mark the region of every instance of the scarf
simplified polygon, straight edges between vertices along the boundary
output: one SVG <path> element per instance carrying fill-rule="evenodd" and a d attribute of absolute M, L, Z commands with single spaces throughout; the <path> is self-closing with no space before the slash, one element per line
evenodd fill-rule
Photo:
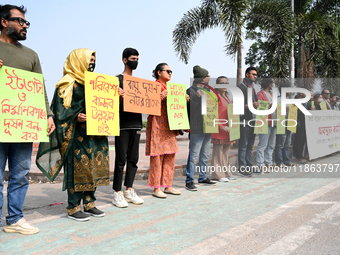
<path fill-rule="evenodd" d="M 161 90 L 162 91 L 166 90 L 167 88 L 167 86 L 159 80 L 156 80 L 156 82 L 160 83 L 162 85 Z"/>
<path fill-rule="evenodd" d="M 72 51 L 68 56 L 64 64 L 64 75 L 58 82 L 56 86 L 58 93 L 59 97 L 63 98 L 63 106 L 67 109 L 71 106 L 73 93 L 73 87 L 76 80 L 80 84 L 85 84 L 85 72 L 88 69 L 91 57 L 94 52 L 89 50 L 85 48 L 81 48 Z"/>

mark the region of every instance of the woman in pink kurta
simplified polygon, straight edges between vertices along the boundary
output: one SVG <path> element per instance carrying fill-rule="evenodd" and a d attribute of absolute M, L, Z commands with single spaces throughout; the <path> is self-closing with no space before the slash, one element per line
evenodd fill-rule
<path fill-rule="evenodd" d="M 172 72 L 169 66 L 165 62 L 157 65 L 153 72 L 157 82 L 161 83 L 161 116 L 149 115 L 147 120 L 146 135 L 146 156 L 150 156 L 150 167 L 148 181 L 148 186 L 154 188 L 153 196 L 160 198 L 166 198 L 167 194 L 180 195 L 181 192 L 172 188 L 173 177 L 175 168 L 175 154 L 178 150 L 176 135 L 178 135 L 178 131 L 174 131 L 170 130 L 168 120 L 166 99 L 168 91 L 166 83 L 170 81 Z M 164 193 L 159 187 L 164 187 Z"/>

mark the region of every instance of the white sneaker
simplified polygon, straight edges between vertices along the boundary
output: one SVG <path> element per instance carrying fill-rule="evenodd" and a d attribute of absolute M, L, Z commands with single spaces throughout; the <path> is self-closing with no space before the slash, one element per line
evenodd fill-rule
<path fill-rule="evenodd" d="M 236 180 L 238 179 L 234 176 L 232 175 L 226 178 L 230 179 L 228 180 Z"/>
<path fill-rule="evenodd" d="M 129 189 L 131 190 L 127 190 L 124 192 L 124 196 L 127 202 L 133 203 L 136 204 L 140 204 L 144 203 L 144 200 L 138 196 L 133 188 Z"/>
<path fill-rule="evenodd" d="M 113 205 L 114 205 L 120 208 L 128 207 L 128 204 L 123 195 L 123 192 L 122 191 L 116 192 L 114 191 L 113 195 L 113 199 L 112 201 Z"/>
<path fill-rule="evenodd" d="M 225 177 L 224 178 L 220 178 L 219 181 L 220 182 L 229 182 L 229 178 Z"/>

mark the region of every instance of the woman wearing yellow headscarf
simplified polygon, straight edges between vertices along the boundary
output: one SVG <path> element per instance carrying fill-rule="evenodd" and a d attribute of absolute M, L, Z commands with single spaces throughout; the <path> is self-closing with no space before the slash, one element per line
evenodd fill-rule
<path fill-rule="evenodd" d="M 97 186 L 109 185 L 109 162 L 108 141 L 106 136 L 90 136 L 86 135 L 85 92 L 84 85 L 85 71 L 93 71 L 95 63 L 95 52 L 85 49 L 76 49 L 71 52 L 64 63 L 64 75 L 57 84 L 52 103 L 51 108 L 55 115 L 56 130 L 50 139 L 50 143 L 40 143 L 39 150 L 37 156 L 37 166 L 52 182 L 56 177 L 64 165 L 63 190 L 67 189 L 68 195 L 68 205 L 67 209 L 69 218 L 79 221 L 85 221 L 90 219 L 89 215 L 101 217 L 106 214 L 95 207 L 95 191 Z M 83 201 L 84 212 L 82 211 L 80 205 L 82 199 Z"/>

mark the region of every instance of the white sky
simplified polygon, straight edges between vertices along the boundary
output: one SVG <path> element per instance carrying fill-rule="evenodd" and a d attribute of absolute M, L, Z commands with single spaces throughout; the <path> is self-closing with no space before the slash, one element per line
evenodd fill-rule
<path fill-rule="evenodd" d="M 171 83 L 175 82 L 188 85 L 193 75 L 193 65 L 199 65 L 208 70 L 212 78 L 222 75 L 232 78 L 236 76 L 236 61 L 224 53 L 225 38 L 222 30 L 218 29 L 207 30 L 198 38 L 192 50 L 188 65 L 179 61 L 172 45 L 172 33 L 176 25 L 188 10 L 200 5 L 201 0 L 174 0 L 170 1 L 150 0 L 132 0 L 128 1 L 106 0 L 88 1 L 90 0 L 77 1 L 71 0 L 67 1 L 63 0 L 56 1 L 26 0 L 18 1 L 14 0 L 6 3 L 17 5 L 23 5 L 27 8 L 26 19 L 31 22 L 31 26 L 28 30 L 26 41 L 21 42 L 37 52 L 41 62 L 49 99 L 51 102 L 56 84 L 63 74 L 63 63 L 70 52 L 77 48 L 88 48 L 95 51 L 97 59 L 95 72 L 111 75 L 116 75 L 122 72 L 124 67 L 121 59 L 122 51 L 127 47 L 136 48 L 139 52 L 139 64 L 133 75 L 141 78 L 153 80 L 151 73 L 157 64 L 163 62 L 168 63 L 173 72 Z M 245 56 L 251 42 L 245 40 L 244 45 L 243 56 Z M 243 73 L 246 67 L 243 60 Z"/>

